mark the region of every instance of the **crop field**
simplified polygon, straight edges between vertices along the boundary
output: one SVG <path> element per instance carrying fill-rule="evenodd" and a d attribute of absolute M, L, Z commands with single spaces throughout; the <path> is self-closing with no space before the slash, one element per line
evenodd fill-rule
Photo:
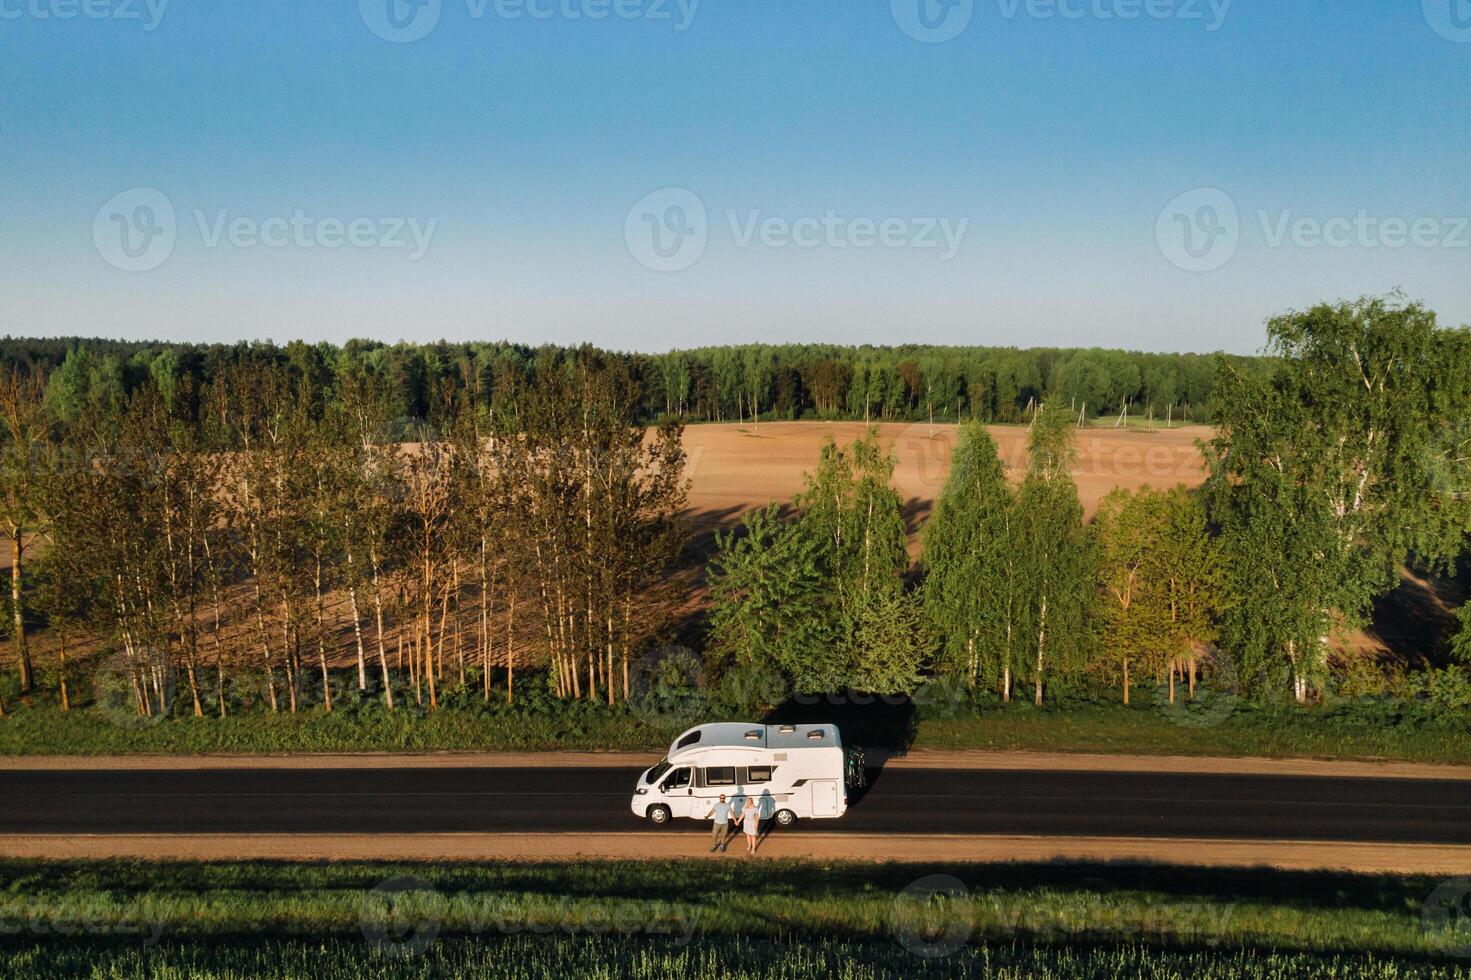
<path fill-rule="evenodd" d="M 274 976 L 291 977 L 428 977 L 484 971 L 506 976 L 916 976 L 1300 976 L 1379 977 L 1463 975 L 1464 922 L 1437 914 L 1448 884 L 1426 878 L 1222 870 L 1181 875 L 1165 867 L 1110 865 L 855 865 L 776 862 L 715 868 L 678 862 L 524 865 L 89 863 L 2 862 L 0 866 L 0 948 L 16 975 L 126 977 Z"/>

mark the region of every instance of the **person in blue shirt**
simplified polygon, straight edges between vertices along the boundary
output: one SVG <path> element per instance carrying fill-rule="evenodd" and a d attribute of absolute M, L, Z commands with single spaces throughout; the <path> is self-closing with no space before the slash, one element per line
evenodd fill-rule
<path fill-rule="evenodd" d="M 731 808 L 725 794 L 720 794 L 718 802 L 713 805 L 708 817 L 712 822 L 711 853 L 715 852 L 727 844 L 731 834 L 731 825 L 732 815 Z"/>

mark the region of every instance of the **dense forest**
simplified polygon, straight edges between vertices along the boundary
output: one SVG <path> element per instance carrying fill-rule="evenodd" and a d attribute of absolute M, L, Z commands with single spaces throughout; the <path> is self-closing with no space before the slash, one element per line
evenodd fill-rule
<path fill-rule="evenodd" d="M 1037 704 L 1086 686 L 1112 688 L 1125 703 L 1141 682 L 1190 700 L 1204 681 L 1250 696 L 1310 702 L 1337 695 L 1416 696 L 1457 713 L 1471 706 L 1471 623 L 1434 669 L 1413 678 L 1332 660 L 1331 635 L 1361 625 L 1407 564 L 1450 574 L 1466 552 L 1471 513 L 1471 333 L 1438 327 L 1432 312 L 1394 298 L 1323 306 L 1273 319 L 1264 358 L 967 349 L 721 348 L 654 356 L 502 345 L 193 346 L 7 340 L 0 380 L 0 526 L 13 554 L 3 710 L 45 686 L 66 710 L 76 698 L 69 663 L 110 671 L 121 710 L 141 715 L 332 710 L 343 698 L 435 711 L 446 694 L 512 703 L 528 674 L 551 699 L 620 705 L 650 692 L 721 688 L 736 707 L 756 707 L 773 692 L 855 690 L 910 694 L 936 679 L 1005 703 L 1022 692 Z M 752 513 L 714 542 L 696 664 L 660 661 L 690 583 L 682 427 L 690 420 L 772 418 L 961 419 L 949 476 L 911 568 L 892 459 L 874 433 L 847 447 L 827 444 L 799 497 Z M 1214 421 L 1205 488 L 1116 491 L 1087 523 L 1071 473 L 1076 429 L 1087 414 L 1132 411 Z M 1025 472 L 1010 475 L 983 423 L 1001 420 L 1029 426 Z M 29 643 L 43 627 L 53 656 L 41 671 Z"/>
<path fill-rule="evenodd" d="M 751 345 L 648 354 L 597 353 L 621 362 L 637 391 L 636 408 L 644 422 L 669 414 L 690 421 L 736 421 L 750 418 L 896 420 L 928 418 L 951 421 L 1016 422 L 1041 401 L 1066 402 L 1075 413 L 1096 417 L 1131 413 L 1207 421 L 1214 415 L 1212 396 L 1220 355 L 1135 353 L 1125 351 L 912 346 L 879 348 L 812 345 Z M 198 393 L 231 368 L 250 363 L 311 379 L 332 391 L 331 379 L 347 369 L 363 370 L 381 379 L 393 420 L 439 423 L 435 406 L 454 404 L 441 396 L 446 385 L 480 405 L 493 405 L 528 380 L 537 363 L 569 357 L 576 352 L 499 343 L 386 345 L 356 340 L 343 346 L 291 344 L 189 345 L 77 339 L 36 340 L 0 339 L 0 364 L 33 367 L 50 380 L 48 394 L 57 410 L 74 413 L 86 398 L 119 401 L 145 385 L 156 385 L 167 400 L 176 389 Z M 1260 374 L 1268 359 L 1227 357 L 1239 371 Z"/>

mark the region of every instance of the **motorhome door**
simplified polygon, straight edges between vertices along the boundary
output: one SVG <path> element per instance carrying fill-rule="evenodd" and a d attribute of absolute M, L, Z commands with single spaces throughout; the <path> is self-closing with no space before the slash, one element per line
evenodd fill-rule
<path fill-rule="evenodd" d="M 838 813 L 838 784 L 836 780 L 819 780 L 812 783 L 812 813 L 814 817 L 835 817 Z"/>

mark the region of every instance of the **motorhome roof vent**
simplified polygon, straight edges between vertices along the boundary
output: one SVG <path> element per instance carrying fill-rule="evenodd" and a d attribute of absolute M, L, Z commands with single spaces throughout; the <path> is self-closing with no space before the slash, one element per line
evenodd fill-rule
<path fill-rule="evenodd" d="M 744 734 L 745 739 L 755 741 L 761 739 L 761 732 L 758 730 L 750 730 Z"/>
<path fill-rule="evenodd" d="M 780 733 L 795 733 L 796 729 L 796 725 L 781 725 L 779 729 Z"/>
<path fill-rule="evenodd" d="M 825 733 L 824 730 L 818 729 L 807 732 L 807 737 L 811 740 L 819 740 L 825 737 Z"/>

